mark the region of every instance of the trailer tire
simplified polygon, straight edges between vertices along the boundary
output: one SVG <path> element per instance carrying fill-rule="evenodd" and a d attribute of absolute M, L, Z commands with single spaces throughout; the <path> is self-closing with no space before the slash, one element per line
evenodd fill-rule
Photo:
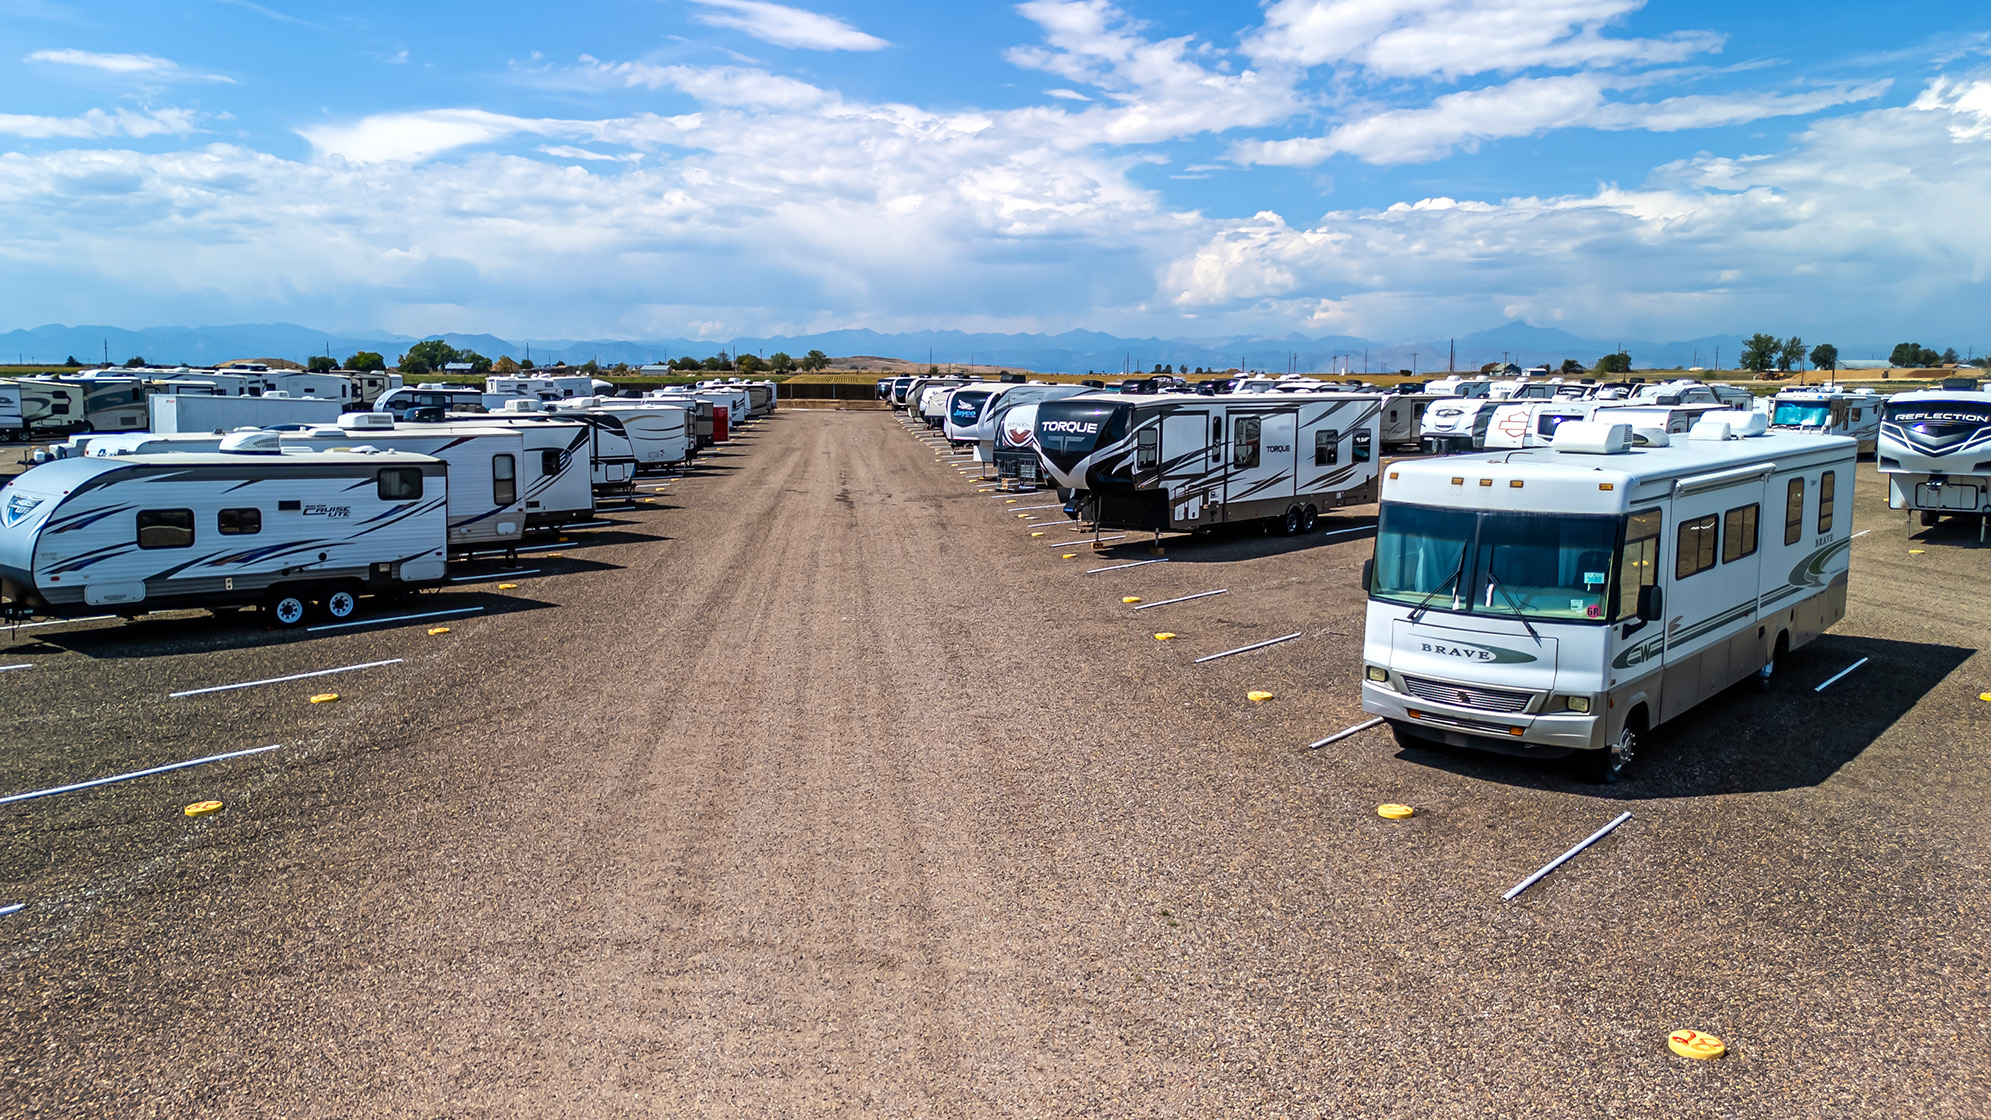
<path fill-rule="evenodd" d="M 1585 779 L 1596 784 L 1614 784 L 1624 779 L 1635 756 L 1640 736 L 1644 733 L 1646 721 L 1643 706 L 1628 714 L 1618 739 L 1606 748 L 1582 751 L 1577 755 L 1579 767 Z"/>
<path fill-rule="evenodd" d="M 1318 525 L 1319 513 L 1314 505 L 1309 504 L 1302 510 L 1302 517 L 1301 532 L 1310 532 Z"/>
<path fill-rule="evenodd" d="M 325 615 L 333 621 L 345 621 L 358 613 L 359 606 L 358 591 L 350 585 L 340 584 L 333 587 L 327 592 L 321 604 Z"/>
<path fill-rule="evenodd" d="M 1937 512 L 1924 510 L 1919 512 L 1919 522 L 1922 527 L 1933 527 L 1937 525 L 1940 516 Z"/>
<path fill-rule="evenodd" d="M 1302 516 L 1299 506 L 1293 506 L 1287 510 L 1280 524 L 1281 532 L 1287 536 L 1297 535 L 1301 531 L 1302 523 Z"/>
<path fill-rule="evenodd" d="M 264 612 L 273 625 L 280 628 L 294 628 L 305 623 L 308 612 L 308 604 L 302 595 L 294 589 L 279 588 L 271 590 L 264 604 Z"/>

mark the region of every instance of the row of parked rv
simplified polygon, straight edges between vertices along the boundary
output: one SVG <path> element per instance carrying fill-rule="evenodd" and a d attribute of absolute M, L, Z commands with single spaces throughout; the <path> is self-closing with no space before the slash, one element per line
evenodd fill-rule
<path fill-rule="evenodd" d="M 1588 388 L 1539 381 L 1503 398 L 1540 416 L 1564 399 L 1581 405 L 1511 444 L 1459 445 L 1457 454 L 1379 462 L 1384 409 L 1396 394 L 1339 389 L 1213 395 L 1118 393 L 1093 387 L 926 383 L 893 395 L 930 426 L 937 392 L 947 439 L 988 453 L 1011 484 L 1055 484 L 1073 518 L 1098 530 L 1196 532 L 1232 522 L 1270 522 L 1297 533 L 1333 507 L 1378 502 L 1376 550 L 1362 577 L 1368 602 L 1362 687 L 1364 709 L 1388 722 L 1405 744 L 1434 741 L 1516 755 L 1574 756 L 1597 780 L 1621 777 L 1646 733 L 1744 678 L 1767 687 L 1784 655 L 1820 635 L 1845 615 L 1858 439 L 1846 426 L 1871 425 L 1894 508 L 1919 510 L 1925 523 L 1946 512 L 1991 513 L 1991 393 L 1961 388 L 1881 396 L 1824 389 L 1783 392 L 1764 410 L 1700 383 L 1670 382 L 1599 398 Z"/>
<path fill-rule="evenodd" d="M 329 419 L 216 429 L 80 435 L 35 453 L 35 464 L 0 490 L 0 618 L 260 607 L 277 626 L 299 626 L 314 605 L 335 620 L 352 616 L 364 595 L 392 596 L 441 583 L 449 557 L 479 552 L 512 553 L 528 533 L 593 518 L 599 496 L 631 490 L 640 474 L 686 468 L 700 449 L 721 443 L 777 406 L 774 384 L 733 380 L 655 391 L 639 398 L 576 396 L 548 400 L 493 377 L 477 400 L 415 401 L 384 392 L 373 410 L 336 413 Z M 238 398 L 238 407 L 291 403 L 265 398 Z"/>

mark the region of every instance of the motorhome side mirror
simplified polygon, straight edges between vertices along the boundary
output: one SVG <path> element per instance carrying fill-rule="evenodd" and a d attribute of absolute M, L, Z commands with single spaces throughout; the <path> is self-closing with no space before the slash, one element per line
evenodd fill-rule
<path fill-rule="evenodd" d="M 1655 585 L 1640 587 L 1637 608 L 1637 615 L 1640 620 L 1649 622 L 1658 620 L 1664 614 L 1664 597 L 1662 588 Z"/>
<path fill-rule="evenodd" d="M 1361 585 L 1366 594 L 1372 586 L 1373 580 L 1374 558 L 1364 561 L 1361 571 Z"/>

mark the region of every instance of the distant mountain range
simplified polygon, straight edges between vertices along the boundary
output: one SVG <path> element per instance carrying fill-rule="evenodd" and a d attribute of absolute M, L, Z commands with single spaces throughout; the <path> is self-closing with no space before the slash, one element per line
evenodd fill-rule
<path fill-rule="evenodd" d="M 429 335 L 488 356 L 531 357 L 537 364 L 597 362 L 639 364 L 688 355 L 703 358 L 719 351 L 802 354 L 816 348 L 833 357 L 872 355 L 912 361 L 997 366 L 1044 372 L 1149 370 L 1161 364 L 1181 369 L 1238 367 L 1283 372 L 1371 371 L 1473 369 L 1488 361 L 1510 360 L 1525 367 L 1574 359 L 1587 365 L 1623 346 L 1637 368 L 1707 367 L 1734 366 L 1743 338 L 1735 334 L 1667 342 L 1627 339 L 1589 339 L 1516 321 L 1488 330 L 1422 342 L 1388 343 L 1348 336 L 1128 338 L 1077 329 L 1058 334 L 997 334 L 938 331 L 886 334 L 864 329 L 795 336 L 717 340 L 509 340 L 486 334 Z M 343 360 L 359 349 L 381 352 L 391 366 L 417 337 L 377 332 L 331 332 L 285 323 L 198 327 L 124 328 L 50 325 L 0 334 L 0 358 L 53 365 L 71 357 L 92 364 L 141 356 L 153 363 L 204 365 L 239 358 L 286 358 L 298 361 L 323 353 Z M 1885 356 L 1893 345 L 1817 338 L 1837 344 L 1843 360 Z"/>

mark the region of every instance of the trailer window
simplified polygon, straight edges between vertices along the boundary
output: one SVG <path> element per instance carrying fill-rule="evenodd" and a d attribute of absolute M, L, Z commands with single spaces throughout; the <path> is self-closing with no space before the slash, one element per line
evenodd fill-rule
<path fill-rule="evenodd" d="M 1722 562 L 1728 563 L 1756 554 L 1758 546 L 1758 526 L 1760 503 L 1752 504 L 1726 511 L 1722 536 Z"/>
<path fill-rule="evenodd" d="M 1706 516 L 1679 523 L 1676 553 L 1676 579 L 1682 579 L 1713 567 L 1715 562 L 1718 531 L 1718 515 L 1710 514 Z"/>
<path fill-rule="evenodd" d="M 1352 450 L 1352 459 L 1356 462 L 1365 462 L 1371 460 L 1371 433 L 1367 431 L 1357 431 L 1353 437 Z"/>
<path fill-rule="evenodd" d="M 1339 432 L 1332 430 L 1316 431 L 1314 463 L 1318 466 L 1338 464 L 1339 459 Z"/>
<path fill-rule="evenodd" d="M 517 501 L 516 468 L 515 457 L 509 454 L 493 455 L 493 493 L 494 503 L 500 506 L 512 505 Z"/>
<path fill-rule="evenodd" d="M 1656 509 L 1634 513 L 1627 519 L 1625 541 L 1619 566 L 1618 587 L 1619 600 L 1613 621 L 1636 617 L 1640 588 L 1657 584 L 1657 564 L 1663 520 L 1662 511 Z"/>
<path fill-rule="evenodd" d="M 1260 463 L 1259 444 L 1261 421 L 1254 418 L 1241 419 L 1235 424 L 1234 431 L 1233 465 L 1238 468 L 1256 467 Z"/>
<path fill-rule="evenodd" d="M 218 514 L 217 527 L 220 533 L 226 535 L 252 535 L 260 533 L 261 525 L 260 508 L 221 509 Z"/>
<path fill-rule="evenodd" d="M 1786 512 L 1784 542 L 1787 546 L 1797 544 L 1802 535 L 1804 500 L 1804 480 L 1800 478 L 1792 478 L 1787 487 Z"/>
<path fill-rule="evenodd" d="M 1212 445 L 1220 444 L 1223 437 L 1223 419 L 1221 415 L 1212 417 L 1211 432 L 1211 441 Z"/>
<path fill-rule="evenodd" d="M 541 461 L 540 466 L 541 474 L 550 476 L 559 474 L 564 467 L 563 458 L 563 452 L 557 449 L 545 449 L 540 452 Z"/>
<path fill-rule="evenodd" d="M 1831 531 L 1834 523 L 1834 509 L 1836 490 L 1836 481 L 1835 472 L 1827 471 L 1820 478 L 1818 511 L 1817 516 L 1817 533 L 1822 535 Z"/>
<path fill-rule="evenodd" d="M 378 498 L 383 501 L 396 501 L 418 499 L 422 496 L 422 476 L 419 467 L 384 468 L 377 474 Z"/>
<path fill-rule="evenodd" d="M 51 398 L 51 414 L 66 415 L 70 414 L 70 401 L 65 394 Z"/>
<path fill-rule="evenodd" d="M 1153 468 L 1159 463 L 1159 429 L 1150 425 L 1141 429 L 1136 434 L 1137 444 L 1135 465 L 1137 470 Z"/>
<path fill-rule="evenodd" d="M 166 549 L 191 547 L 195 540 L 193 511 L 189 509 L 140 510 L 136 516 L 138 547 L 142 549 Z"/>

